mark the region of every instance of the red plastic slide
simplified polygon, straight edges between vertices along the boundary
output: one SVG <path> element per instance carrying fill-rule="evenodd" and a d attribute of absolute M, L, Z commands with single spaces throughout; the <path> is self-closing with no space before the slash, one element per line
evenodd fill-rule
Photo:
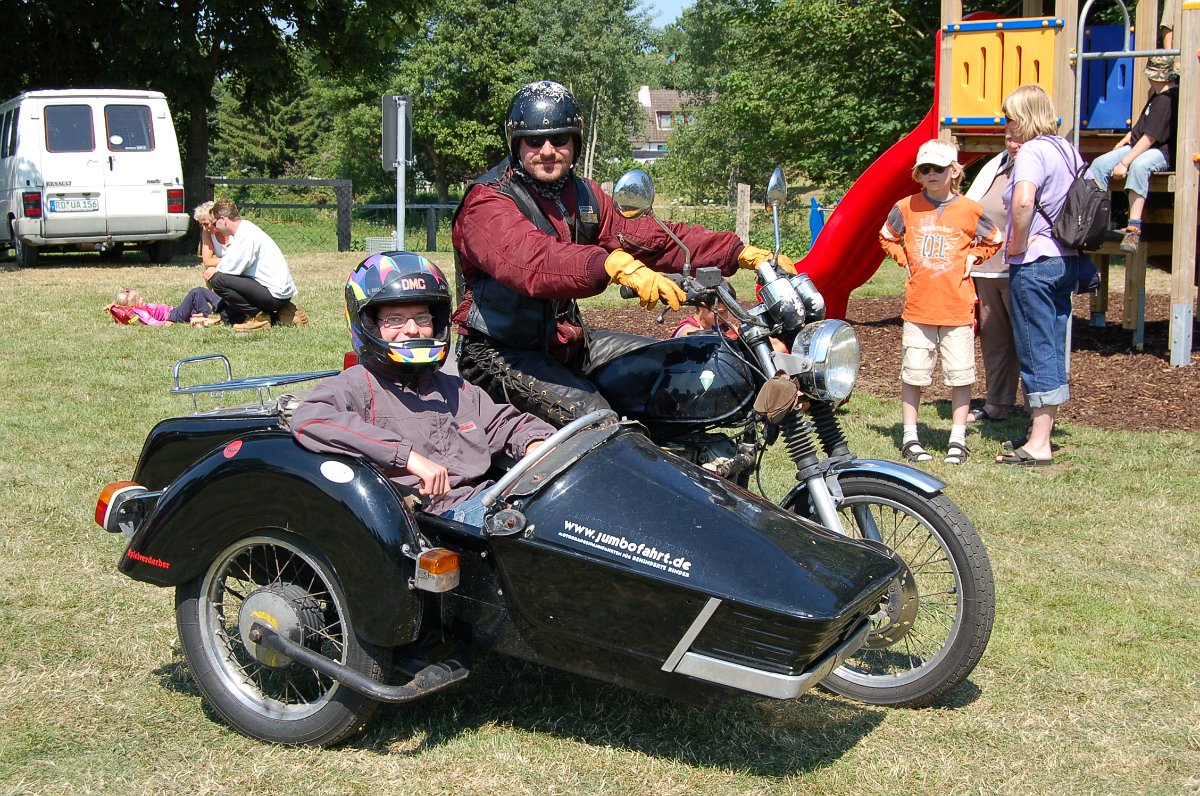
<path fill-rule="evenodd" d="M 811 250 L 797 265 L 798 271 L 807 273 L 821 292 L 826 302 L 828 318 L 844 318 L 850 293 L 870 279 L 885 257 L 877 236 L 892 206 L 901 198 L 916 192 L 918 186 L 911 174 L 917 151 L 921 144 L 938 135 L 934 107 L 929 112 L 915 128 L 876 159 L 854 183 L 826 222 Z"/>

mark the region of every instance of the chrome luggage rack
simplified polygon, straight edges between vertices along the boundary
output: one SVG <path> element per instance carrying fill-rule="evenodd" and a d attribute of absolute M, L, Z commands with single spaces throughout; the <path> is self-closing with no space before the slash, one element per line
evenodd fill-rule
<path fill-rule="evenodd" d="M 334 370 L 247 377 L 234 379 L 230 363 L 227 357 L 219 353 L 182 359 L 175 363 L 173 370 L 174 387 L 169 392 L 173 395 L 191 395 L 194 414 L 200 414 L 198 407 L 198 396 L 208 395 L 214 399 L 218 399 L 230 392 L 254 390 L 257 394 L 259 408 L 266 409 L 276 400 L 271 388 L 325 378 L 336 375 L 340 371 Z M 181 370 L 186 366 L 208 360 L 221 360 L 225 365 L 226 379 L 218 382 L 190 385 L 182 385 L 180 378 Z"/>

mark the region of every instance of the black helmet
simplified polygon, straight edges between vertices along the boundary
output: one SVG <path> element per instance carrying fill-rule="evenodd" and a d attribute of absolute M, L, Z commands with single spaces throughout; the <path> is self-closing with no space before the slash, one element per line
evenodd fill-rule
<path fill-rule="evenodd" d="M 346 282 L 345 304 L 352 345 L 360 363 L 392 377 L 400 377 L 439 369 L 445 362 L 449 345 L 451 301 L 447 280 L 438 267 L 423 256 L 414 253 L 395 251 L 371 255 L 356 267 Z M 390 343 L 382 339 L 376 319 L 377 307 L 398 304 L 427 304 L 433 317 L 434 337 L 427 339 L 406 340 Z"/>
<path fill-rule="evenodd" d="M 526 85 L 519 90 L 512 101 L 505 124 L 505 133 L 509 156 L 514 164 L 519 163 L 518 138 L 536 135 L 550 135 L 558 133 L 571 133 L 575 139 L 574 161 L 578 159 L 582 146 L 583 117 L 570 90 L 558 83 L 550 81 L 538 81 Z"/>

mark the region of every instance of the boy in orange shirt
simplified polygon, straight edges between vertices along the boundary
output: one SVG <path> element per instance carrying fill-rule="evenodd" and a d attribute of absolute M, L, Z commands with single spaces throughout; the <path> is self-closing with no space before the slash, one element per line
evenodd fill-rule
<path fill-rule="evenodd" d="M 901 450 L 908 461 L 925 462 L 933 459 L 920 442 L 916 428 L 922 388 L 931 384 L 935 363 L 940 354 L 945 384 L 951 388 L 952 428 L 944 463 L 963 464 L 969 453 L 965 440 L 971 388 L 976 379 L 973 334 L 975 289 L 969 276 L 971 265 L 992 256 L 1003 242 L 1002 232 L 977 202 L 957 194 L 964 175 L 953 145 L 936 139 L 921 145 L 912 174 L 923 190 L 896 203 L 879 234 L 884 251 L 908 272 L 903 313 L 902 400 L 903 440 Z"/>

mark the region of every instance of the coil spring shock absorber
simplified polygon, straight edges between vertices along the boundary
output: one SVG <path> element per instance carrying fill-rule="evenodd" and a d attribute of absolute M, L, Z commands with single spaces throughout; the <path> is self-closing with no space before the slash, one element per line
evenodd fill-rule
<path fill-rule="evenodd" d="M 809 411 L 819 439 L 826 455 L 832 457 L 850 456 L 850 452 L 846 438 L 835 415 L 835 408 L 832 402 L 813 402 Z"/>
<path fill-rule="evenodd" d="M 805 420 L 798 411 L 791 411 L 780 425 L 785 443 L 787 454 L 796 466 L 798 480 L 804 480 L 807 476 L 807 470 L 816 466 L 820 463 L 812 434 L 812 424 Z"/>

